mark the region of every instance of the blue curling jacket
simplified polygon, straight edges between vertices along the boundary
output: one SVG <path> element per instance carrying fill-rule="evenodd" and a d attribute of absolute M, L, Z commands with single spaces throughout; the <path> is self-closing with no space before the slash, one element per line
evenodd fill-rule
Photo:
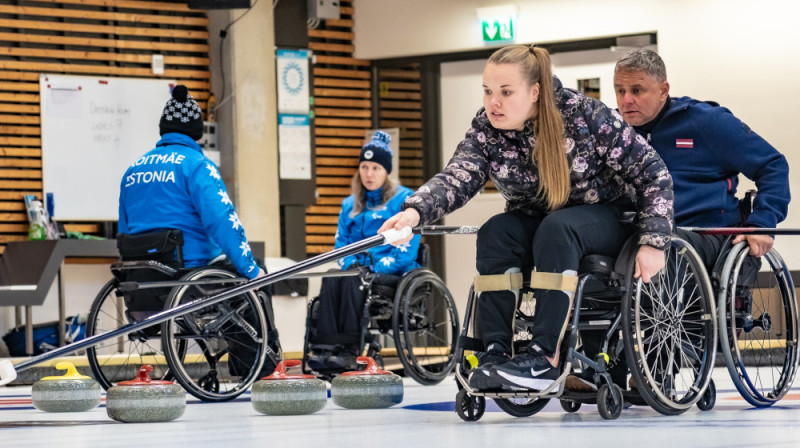
<path fill-rule="evenodd" d="M 240 274 L 252 279 L 257 276 L 259 269 L 252 255 L 242 226 L 216 166 L 204 156 L 199 145 L 188 136 L 178 133 L 168 133 L 163 135 L 155 148 L 141 157 L 128 168 L 121 181 L 119 204 L 119 233 L 138 234 L 164 229 L 181 229 L 184 240 L 183 253 L 185 267 L 203 266 L 224 252 Z"/>
<path fill-rule="evenodd" d="M 686 97 L 670 98 L 668 110 L 664 111 L 648 134 L 639 127 L 635 128 L 646 137 L 665 162 L 673 178 L 675 221 L 678 226 L 727 227 L 740 225 L 758 227 L 774 227 L 786 217 L 790 195 L 788 175 L 789 167 L 784 156 L 724 107 Z M 754 181 L 758 191 L 753 211 L 743 223 L 736 196 L 739 172 Z"/>
<path fill-rule="evenodd" d="M 411 195 L 412 191 L 405 187 L 398 185 L 397 192 L 386 204 L 382 206 L 382 188 L 366 192 L 366 206 L 358 215 L 351 216 L 355 199 L 353 195 L 348 196 L 343 202 L 335 242 L 335 249 L 376 235 L 377 231 L 385 221 L 401 211 L 401 206 L 407 197 Z M 420 235 L 415 235 L 410 242 L 401 246 L 385 245 L 374 247 L 368 250 L 369 256 L 363 253 L 345 257 L 337 261 L 342 269 L 347 269 L 355 263 L 359 265 L 370 267 L 373 272 L 398 275 L 419 267 L 416 260 L 421 239 Z"/>

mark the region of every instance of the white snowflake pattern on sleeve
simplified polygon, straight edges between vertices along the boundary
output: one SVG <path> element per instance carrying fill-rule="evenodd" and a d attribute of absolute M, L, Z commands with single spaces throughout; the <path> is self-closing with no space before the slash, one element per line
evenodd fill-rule
<path fill-rule="evenodd" d="M 408 251 L 410 247 L 410 243 L 405 243 L 396 247 L 402 252 L 408 252 Z"/>
<path fill-rule="evenodd" d="M 380 212 L 373 212 L 372 215 L 372 219 L 375 220 L 381 220 L 382 218 L 382 214 L 381 216 Z"/>
<path fill-rule="evenodd" d="M 209 171 L 209 175 L 213 178 L 220 181 L 221 177 L 218 171 L 214 165 L 210 163 L 206 163 L 206 167 Z"/>
<path fill-rule="evenodd" d="M 239 219 L 237 214 L 234 212 L 229 215 L 229 221 L 233 223 L 232 224 L 233 229 L 238 229 L 241 227 L 241 223 Z"/>
<path fill-rule="evenodd" d="M 383 257 L 380 259 L 380 263 L 381 263 L 385 266 L 390 266 L 396 261 L 393 257 L 387 256 L 388 257 Z"/>
<path fill-rule="evenodd" d="M 226 191 L 220 190 L 219 189 L 218 195 L 222 196 L 221 197 L 221 202 L 226 205 L 231 204 L 232 204 L 231 200 L 230 200 L 229 196 Z"/>
<path fill-rule="evenodd" d="M 251 249 L 249 245 L 246 241 L 243 241 L 240 245 L 240 249 L 242 249 L 242 256 L 245 256 L 251 252 Z"/>

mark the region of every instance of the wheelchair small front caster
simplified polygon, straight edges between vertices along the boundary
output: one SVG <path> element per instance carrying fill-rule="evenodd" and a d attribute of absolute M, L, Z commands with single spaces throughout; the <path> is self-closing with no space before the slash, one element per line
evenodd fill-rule
<path fill-rule="evenodd" d="M 707 411 L 711 410 L 715 406 L 716 396 L 716 391 L 715 384 L 712 378 L 706 390 L 700 399 L 696 404 L 698 408 L 702 411 Z"/>
<path fill-rule="evenodd" d="M 467 421 L 477 421 L 483 416 L 486 406 L 485 398 L 481 396 L 470 396 L 465 389 L 460 389 L 456 396 L 455 408 L 457 413 L 462 420 Z"/>
<path fill-rule="evenodd" d="M 569 400 L 560 400 L 560 404 L 562 408 L 565 412 L 571 413 L 575 413 L 576 412 L 580 409 L 582 404 L 580 402 Z"/>
<path fill-rule="evenodd" d="M 613 385 L 603 384 L 598 391 L 597 405 L 600 415 L 607 420 L 612 420 L 618 418 L 621 414 L 624 405 L 621 390 L 617 385 Z"/>

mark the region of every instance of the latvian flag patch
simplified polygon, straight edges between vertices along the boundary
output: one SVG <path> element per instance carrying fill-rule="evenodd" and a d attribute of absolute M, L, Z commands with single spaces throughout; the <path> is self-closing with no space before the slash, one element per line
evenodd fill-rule
<path fill-rule="evenodd" d="M 693 139 L 676 139 L 676 148 L 685 148 L 683 149 L 693 148 Z"/>

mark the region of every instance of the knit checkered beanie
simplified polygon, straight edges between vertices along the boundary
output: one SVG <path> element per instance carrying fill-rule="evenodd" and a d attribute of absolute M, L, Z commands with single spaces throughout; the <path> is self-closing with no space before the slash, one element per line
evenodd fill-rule
<path fill-rule="evenodd" d="M 391 140 L 391 136 L 387 133 L 383 131 L 376 131 L 369 142 L 366 143 L 362 148 L 359 159 L 359 163 L 366 161 L 378 163 L 384 167 L 387 173 L 391 173 L 392 169 L 392 158 L 393 154 L 389 144 Z"/>
<path fill-rule="evenodd" d="M 202 111 L 192 96 L 188 94 L 188 89 L 183 85 L 176 85 L 172 91 L 172 96 L 167 102 L 163 110 L 159 125 L 160 135 L 168 133 L 180 133 L 188 136 L 196 141 L 201 139 L 203 134 L 203 126 Z"/>

